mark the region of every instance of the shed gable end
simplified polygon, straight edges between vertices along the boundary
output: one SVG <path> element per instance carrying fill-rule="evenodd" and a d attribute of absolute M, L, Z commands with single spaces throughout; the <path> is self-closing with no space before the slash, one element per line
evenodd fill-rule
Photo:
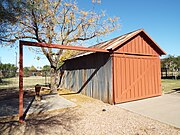
<path fill-rule="evenodd" d="M 147 37 L 140 34 L 138 34 L 138 35 L 124 43 L 115 49 L 115 52 L 124 53 L 140 54 L 145 55 L 159 55 L 158 51 L 155 44 L 149 39 Z"/>

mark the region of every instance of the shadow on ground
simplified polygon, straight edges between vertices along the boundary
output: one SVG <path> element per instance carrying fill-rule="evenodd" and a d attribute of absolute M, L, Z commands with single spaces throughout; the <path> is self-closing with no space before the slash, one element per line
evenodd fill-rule
<path fill-rule="evenodd" d="M 0 80 L 0 85 L 6 85 L 13 84 L 13 82 L 12 81 Z"/>
<path fill-rule="evenodd" d="M 174 88 L 176 89 L 172 89 L 179 92 L 180 92 L 180 88 Z"/>
<path fill-rule="evenodd" d="M 19 94 L 19 90 L 18 92 L 17 88 L 6 88 L 4 89 L 0 89 L 0 93 L 1 91 L 0 96 L 0 101 L 9 99 L 14 98 L 18 98 Z"/>
<path fill-rule="evenodd" d="M 180 93 L 180 88 L 175 88 L 170 91 L 165 93 L 166 94 L 167 94 Z"/>
<path fill-rule="evenodd" d="M 78 116 L 74 111 L 77 109 L 71 109 L 67 108 L 60 112 L 55 112 L 51 114 L 47 114 L 41 115 L 37 114 L 37 115 L 30 118 L 26 119 L 25 123 L 21 124 L 17 121 L 5 122 L 0 122 L 0 133 L 3 135 L 7 135 L 20 134 L 24 135 L 35 134 L 33 135 L 42 134 L 62 134 L 62 132 L 67 131 L 65 132 L 73 133 L 73 128 L 72 124 L 74 124 L 79 120 Z"/>
<path fill-rule="evenodd" d="M 16 115 L 18 114 L 19 104 L 19 90 L 16 88 L 10 88 L 6 89 L 0 89 L 0 117 L 3 116 L 7 116 Z M 34 96 L 34 91 L 32 90 L 27 89 L 25 90 L 24 91 L 24 107 L 27 108 L 27 107 L 30 103 L 32 100 Z"/>
<path fill-rule="evenodd" d="M 8 100 L 14 98 L 18 98 L 19 96 L 19 89 L 14 87 L 10 87 L 12 88 L 0 88 L 0 101 L 4 100 Z M 24 96 L 27 97 L 31 96 L 35 94 L 34 89 L 30 88 L 25 88 L 24 91 Z"/>

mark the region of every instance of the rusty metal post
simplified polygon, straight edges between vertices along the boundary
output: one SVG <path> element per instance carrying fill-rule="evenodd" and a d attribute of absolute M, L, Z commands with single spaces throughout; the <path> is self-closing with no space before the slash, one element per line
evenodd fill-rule
<path fill-rule="evenodd" d="M 23 45 L 20 40 L 19 45 L 19 122 L 22 123 L 23 121 Z"/>

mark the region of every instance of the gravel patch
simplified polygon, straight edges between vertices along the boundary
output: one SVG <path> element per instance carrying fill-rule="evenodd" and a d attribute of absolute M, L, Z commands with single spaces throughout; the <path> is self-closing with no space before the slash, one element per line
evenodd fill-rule
<path fill-rule="evenodd" d="M 56 134 L 75 135 L 116 135 L 180 135 L 180 129 L 175 128 L 171 126 L 167 125 L 146 117 L 139 115 L 123 109 L 119 107 L 107 104 L 104 103 L 98 100 L 93 99 L 78 94 L 72 96 L 74 97 L 69 96 L 65 97 L 68 99 L 75 102 L 78 106 L 72 108 L 68 108 L 51 113 L 50 114 L 38 115 L 36 117 L 32 117 L 28 118 L 24 124 L 20 124 L 16 121 L 6 122 L 0 122 L 0 134 L 5 135 L 17 135 L 21 134 L 28 135 L 48 135 L 52 134 L 52 135 Z"/>

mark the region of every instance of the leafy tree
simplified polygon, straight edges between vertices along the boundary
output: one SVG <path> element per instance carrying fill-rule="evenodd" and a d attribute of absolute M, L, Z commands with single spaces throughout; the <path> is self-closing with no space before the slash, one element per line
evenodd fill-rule
<path fill-rule="evenodd" d="M 59 66 L 63 65 L 64 61 L 69 58 L 73 56 L 74 55 L 75 55 L 81 51 L 69 50 L 65 50 L 67 51 L 63 51 L 63 53 L 60 58 L 60 61 Z"/>
<path fill-rule="evenodd" d="M 17 22 L 18 15 L 19 17 L 21 13 L 21 11 L 20 13 L 21 7 L 19 6 L 19 2 L 21 1 L 17 0 L 1 0 L 0 5 L 0 22 L 9 22 L 13 23 Z"/>
<path fill-rule="evenodd" d="M 44 71 L 50 71 L 51 67 L 48 65 L 44 65 L 42 69 Z"/>
<path fill-rule="evenodd" d="M 178 75 L 178 73 L 180 70 L 180 56 L 175 57 L 171 55 L 168 55 L 168 57 L 161 60 L 161 67 L 164 68 L 168 69 L 171 73 L 172 71 L 172 74 L 175 78 L 176 79 Z"/>
<path fill-rule="evenodd" d="M 46 76 L 44 77 L 49 76 L 50 76 L 50 72 L 51 68 L 50 65 L 44 65 L 42 69 L 43 76 Z"/>
<path fill-rule="evenodd" d="M 167 57 L 161 60 L 161 67 L 164 68 L 169 68 L 171 70 L 180 68 L 180 56 L 175 57 L 171 55 L 168 55 Z"/>
<path fill-rule="evenodd" d="M 38 70 L 32 65 L 29 69 L 29 70 L 34 71 Z"/>
<path fill-rule="evenodd" d="M 12 25 L 16 24 L 16 21 L 17 23 L 22 16 L 23 18 L 23 12 L 21 12 L 22 7 L 20 3 L 23 3 L 24 0 L 1 0 L 0 5 L 0 37 L 6 36 L 7 33 L 9 33 L 8 29 L 10 29 Z M 0 43 L 2 39 L 3 40 L 2 38 L 0 41 Z"/>
<path fill-rule="evenodd" d="M 23 69 L 24 73 L 24 76 L 27 77 L 29 76 L 29 68 L 28 67 L 24 67 Z"/>
<path fill-rule="evenodd" d="M 2 64 L 1 62 L 0 67 L 1 77 L 4 78 L 8 78 L 17 76 L 16 75 L 17 67 L 16 67 L 12 64 Z"/>
<path fill-rule="evenodd" d="M 65 1 L 66 0 L 25 0 L 27 1 L 20 4 L 22 8 L 21 10 L 24 14 L 23 16 L 14 26 L 7 30 L 9 32 L 4 36 L 0 37 L 1 41 L 14 42 L 19 39 L 25 39 L 34 40 L 38 42 L 49 43 L 49 44 L 53 43 L 57 43 L 63 45 L 76 45 L 80 44 L 84 41 L 99 37 L 109 33 L 113 31 L 119 27 L 118 21 L 117 17 L 112 18 L 106 17 L 104 12 L 100 13 L 97 13 L 92 10 L 86 11 L 79 9 L 76 2 L 73 2 L 69 0 Z M 63 54 L 63 50 L 57 50 L 49 48 L 49 49 L 41 47 L 41 49 L 44 55 L 46 56 L 50 63 L 51 69 L 51 88 L 52 92 L 56 93 L 57 92 L 58 72 L 60 60 L 61 55 Z"/>

